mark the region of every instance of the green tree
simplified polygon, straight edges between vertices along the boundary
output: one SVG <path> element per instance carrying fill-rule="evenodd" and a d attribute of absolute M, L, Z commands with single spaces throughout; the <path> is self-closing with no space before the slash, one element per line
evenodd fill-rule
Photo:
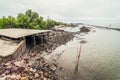
<path fill-rule="evenodd" d="M 29 25 L 30 20 L 29 16 L 28 16 L 24 14 L 20 14 L 22 13 L 18 14 L 17 21 L 17 25 L 21 28 L 30 28 Z"/>
<path fill-rule="evenodd" d="M 8 19 L 3 16 L 1 20 L 0 18 L 0 28 L 6 28 L 6 27 L 8 24 Z"/>
<path fill-rule="evenodd" d="M 30 9 L 26 11 L 26 15 L 29 16 L 30 20 L 30 22 L 31 22 L 35 19 L 39 17 L 39 14 L 36 12 L 34 12 Z"/>
<path fill-rule="evenodd" d="M 14 17 L 10 16 L 9 15 L 7 19 L 8 20 L 8 24 L 5 26 L 9 28 L 14 28 L 16 24 L 16 19 Z"/>
<path fill-rule="evenodd" d="M 48 29 L 52 28 L 57 25 L 62 25 L 65 23 L 59 22 L 58 22 L 54 20 L 48 18 L 47 20 L 44 20 L 44 18 L 40 16 L 39 15 L 38 13 L 33 11 L 30 9 L 28 10 L 24 13 L 22 13 L 18 14 L 17 18 L 11 16 L 7 16 L 9 17 L 7 18 L 4 17 L 0 19 L 0 28 L 11 28 L 9 27 L 14 28 L 14 27 L 17 28 L 23 28 L 38 29 Z"/>
<path fill-rule="evenodd" d="M 54 27 L 55 25 L 54 21 L 50 19 L 47 19 L 47 28 L 49 29 Z"/>

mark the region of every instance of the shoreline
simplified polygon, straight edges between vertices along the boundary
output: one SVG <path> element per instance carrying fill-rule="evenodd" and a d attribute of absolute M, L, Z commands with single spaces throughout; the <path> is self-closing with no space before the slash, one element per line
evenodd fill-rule
<path fill-rule="evenodd" d="M 120 28 L 109 27 L 103 26 L 91 25 L 88 26 L 93 26 L 93 27 L 105 29 L 112 30 L 120 31 Z"/>
<path fill-rule="evenodd" d="M 79 31 L 75 33 L 76 32 L 69 32 L 59 29 L 54 29 L 49 33 L 45 36 L 45 42 L 44 44 L 40 44 L 33 47 L 25 51 L 27 52 L 22 56 L 21 57 L 14 60 L 9 61 L 5 62 L 2 62 L 0 65 L 0 79 L 7 80 L 15 79 L 30 80 L 37 80 L 41 79 L 42 80 L 46 79 L 51 80 L 59 80 L 60 76 L 59 78 L 59 75 L 55 72 L 60 71 L 64 69 L 63 65 L 62 67 L 60 66 L 59 65 L 57 61 L 53 60 L 54 61 L 50 61 L 45 58 L 46 55 L 48 55 L 48 56 L 52 54 L 52 50 L 53 51 L 57 48 L 62 45 L 64 45 L 68 42 L 74 39 L 76 34 L 79 34 L 77 35 L 82 36 L 81 33 L 89 34 L 89 31 L 92 32 L 94 31 L 88 26 L 81 26 L 83 27 L 79 28 L 78 27 Z M 57 54 L 57 57 L 61 57 L 59 56 L 64 55 L 63 52 L 65 51 L 60 52 L 62 53 Z M 86 43 L 86 40 L 82 39 L 80 41 L 81 45 L 82 43 Z M 56 60 L 57 60 L 56 56 L 55 55 Z M 102 28 L 101 26 L 100 28 Z"/>

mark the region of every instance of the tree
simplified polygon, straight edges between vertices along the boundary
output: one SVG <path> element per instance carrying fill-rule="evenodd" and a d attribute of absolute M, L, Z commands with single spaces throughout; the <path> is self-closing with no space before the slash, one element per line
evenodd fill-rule
<path fill-rule="evenodd" d="M 30 18 L 30 22 L 31 22 L 35 19 L 39 17 L 39 14 L 36 12 L 34 12 L 30 9 L 26 11 L 26 15 Z"/>
<path fill-rule="evenodd" d="M 17 25 L 22 28 L 30 28 L 29 25 L 30 20 L 29 16 L 28 16 L 24 14 L 18 14 L 17 21 Z"/>
<path fill-rule="evenodd" d="M 6 27 L 11 28 L 15 27 L 16 23 L 16 19 L 14 17 L 10 16 L 8 16 L 7 21 L 8 19 L 8 23 Z"/>
<path fill-rule="evenodd" d="M 50 19 L 47 19 L 47 28 L 49 29 L 54 27 L 55 25 L 54 21 Z"/>
<path fill-rule="evenodd" d="M 58 22 L 54 20 L 48 18 L 47 20 L 44 20 L 44 18 L 40 16 L 39 15 L 38 13 L 33 11 L 30 9 L 28 10 L 24 13 L 22 13 L 18 14 L 17 18 L 11 16 L 7 16 L 9 17 L 7 18 L 4 17 L 0 19 L 0 28 L 9 28 L 7 27 L 11 28 L 9 27 L 13 28 L 17 28 L 15 27 L 19 28 L 23 28 L 38 29 L 48 29 L 52 28 L 57 25 L 63 25 L 63 23 L 62 22 Z"/>
<path fill-rule="evenodd" d="M 1 20 L 0 18 L 0 28 L 6 28 L 6 25 L 8 25 L 8 19 L 3 16 Z"/>

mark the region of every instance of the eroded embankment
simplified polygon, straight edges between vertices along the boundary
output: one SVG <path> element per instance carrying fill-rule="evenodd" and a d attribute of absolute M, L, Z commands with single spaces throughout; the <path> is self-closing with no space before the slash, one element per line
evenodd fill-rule
<path fill-rule="evenodd" d="M 72 39 L 73 39 L 74 35 L 73 33 L 64 31 L 62 30 L 55 30 L 51 31 L 51 32 L 46 35 L 48 36 L 45 36 L 45 43 L 43 44 L 38 45 L 34 47 L 31 51 L 33 53 L 40 53 L 44 51 L 48 53 L 52 53 L 50 52 L 55 49 L 57 47 L 61 45 L 65 44 Z"/>
<path fill-rule="evenodd" d="M 55 63 L 49 63 L 40 55 L 44 52 L 50 53 L 53 50 L 57 47 L 61 45 L 66 43 L 74 37 L 73 33 L 67 32 L 60 30 L 54 30 L 52 31 L 47 35 L 45 39 L 46 41 L 46 43 L 38 45 L 27 51 L 26 52 L 24 55 L 19 58 L 17 58 L 14 60 L 3 62 L 0 64 L 0 80 L 46 80 L 44 79 L 51 80 L 58 80 L 57 75 L 56 76 L 55 72 L 57 68 L 57 64 Z"/>

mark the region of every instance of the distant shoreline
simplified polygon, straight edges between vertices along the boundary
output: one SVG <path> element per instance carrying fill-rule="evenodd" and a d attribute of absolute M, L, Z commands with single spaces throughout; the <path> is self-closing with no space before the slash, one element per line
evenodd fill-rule
<path fill-rule="evenodd" d="M 113 30 L 120 31 L 120 28 L 110 27 L 102 26 L 94 25 L 90 25 L 88 26 L 93 26 L 93 27 L 106 29 Z"/>

